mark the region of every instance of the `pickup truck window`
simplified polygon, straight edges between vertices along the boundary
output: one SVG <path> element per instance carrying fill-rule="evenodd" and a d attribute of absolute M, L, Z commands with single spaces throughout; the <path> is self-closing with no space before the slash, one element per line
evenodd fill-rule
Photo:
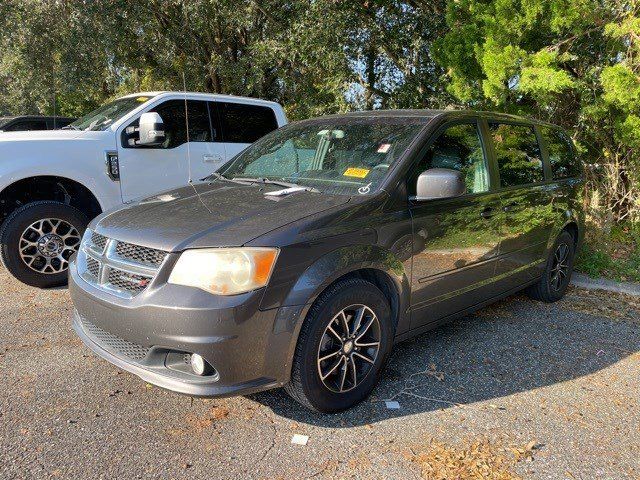
<path fill-rule="evenodd" d="M 272 109 L 264 106 L 227 102 L 214 102 L 214 105 L 218 108 L 223 130 L 223 141 L 230 143 L 252 143 L 272 131 L 278 129 L 278 124 L 274 113 Z"/>
<path fill-rule="evenodd" d="M 189 142 L 213 142 L 212 132 L 207 105 L 206 101 L 187 100 L 186 116 L 185 114 L 185 101 L 181 99 L 174 99 L 162 103 L 158 106 L 151 110 L 158 113 L 162 118 L 164 124 L 166 136 L 166 140 L 160 148 L 175 148 L 187 142 L 187 117 L 188 119 L 188 137 Z"/>
<path fill-rule="evenodd" d="M 70 124 L 65 129 L 96 131 L 102 131 L 106 130 L 115 122 L 131 111 L 138 107 L 152 98 L 152 96 L 139 96 L 135 97 L 126 97 L 115 100 L 100 107 Z"/>

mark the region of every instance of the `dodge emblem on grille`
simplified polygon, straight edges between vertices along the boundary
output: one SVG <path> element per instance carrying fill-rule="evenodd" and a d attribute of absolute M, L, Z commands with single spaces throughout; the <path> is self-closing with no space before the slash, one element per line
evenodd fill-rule
<path fill-rule="evenodd" d="M 142 288 L 146 287 L 149 283 L 150 280 L 146 278 L 140 279 L 136 278 L 132 276 L 124 275 L 119 275 L 118 278 L 123 281 L 134 284 L 135 285 L 141 288 Z"/>

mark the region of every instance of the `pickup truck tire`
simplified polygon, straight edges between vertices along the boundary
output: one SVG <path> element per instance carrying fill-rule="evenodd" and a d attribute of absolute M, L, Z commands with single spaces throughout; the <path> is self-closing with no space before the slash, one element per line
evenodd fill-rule
<path fill-rule="evenodd" d="M 88 223 L 87 217 L 79 210 L 69 205 L 53 201 L 39 201 L 23 205 L 8 216 L 0 229 L 0 259 L 7 270 L 20 281 L 28 285 L 43 288 L 65 285 L 67 281 L 68 260 L 80 247 L 80 241 Z"/>

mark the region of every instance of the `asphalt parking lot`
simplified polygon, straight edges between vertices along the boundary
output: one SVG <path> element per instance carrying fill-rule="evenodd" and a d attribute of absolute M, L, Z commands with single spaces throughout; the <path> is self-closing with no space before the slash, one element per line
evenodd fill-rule
<path fill-rule="evenodd" d="M 637 298 L 573 289 L 565 300 L 549 306 L 517 295 L 461 320 L 397 346 L 385 374 L 372 399 L 345 413 L 329 416 L 311 414 L 279 391 L 227 399 L 192 399 L 155 388 L 95 357 L 75 336 L 70 327 L 71 302 L 65 289 L 42 291 L 22 286 L 0 268 L 0 478 L 388 478 L 449 478 L 640 479 L 640 303 Z M 290 443 L 295 433 L 310 437 L 306 446 Z M 398 400 L 401 409 L 387 410 L 384 399 Z"/>

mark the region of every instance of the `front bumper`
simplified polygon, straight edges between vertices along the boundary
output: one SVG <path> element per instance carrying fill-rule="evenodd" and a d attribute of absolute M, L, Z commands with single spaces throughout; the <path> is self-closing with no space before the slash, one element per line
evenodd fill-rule
<path fill-rule="evenodd" d="M 292 312 L 287 309 L 259 310 L 262 290 L 229 297 L 217 297 L 192 288 L 166 284 L 148 289 L 133 299 L 122 299 L 101 290 L 88 283 L 77 274 L 75 263 L 71 262 L 69 270 L 69 289 L 74 305 L 73 328 L 85 344 L 98 355 L 122 369 L 131 372 L 150 384 L 181 393 L 196 396 L 227 396 L 251 393 L 280 386 L 288 380 L 293 341 L 292 330 L 281 327 L 280 317 L 284 314 L 290 319 Z M 183 364 L 180 368 L 180 356 L 196 353 L 204 357 L 216 371 L 215 375 L 201 377 L 192 373 Z"/>

